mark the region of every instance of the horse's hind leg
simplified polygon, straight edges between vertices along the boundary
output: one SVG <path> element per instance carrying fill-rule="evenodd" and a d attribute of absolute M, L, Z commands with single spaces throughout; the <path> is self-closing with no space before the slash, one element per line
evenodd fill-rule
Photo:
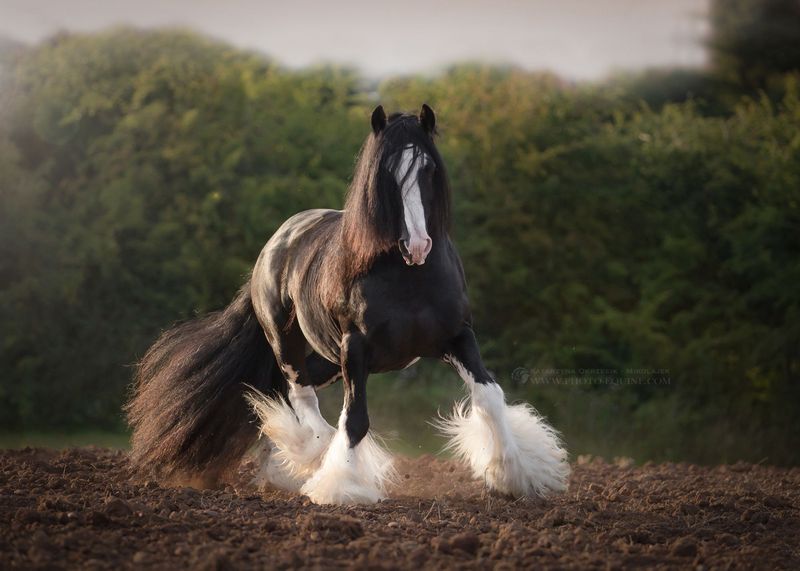
<path fill-rule="evenodd" d="M 254 483 L 259 487 L 269 486 L 290 491 L 299 491 L 305 480 L 318 467 L 321 456 L 334 430 L 321 415 L 315 391 L 331 383 L 341 376 L 340 366 L 325 359 L 315 352 L 305 359 L 309 385 L 290 384 L 288 394 L 289 402 L 252 396 L 251 401 L 262 421 L 262 434 L 268 436 L 260 441 L 257 453 L 258 472 Z M 304 424 L 313 429 L 312 435 Z"/>
<path fill-rule="evenodd" d="M 442 359 L 453 367 L 469 387 L 471 403 L 468 409 L 464 401 L 456 406 L 453 416 L 440 421 L 439 426 L 450 439 L 449 446 L 455 453 L 469 464 L 475 477 L 484 479 L 491 489 L 516 496 L 541 495 L 564 489 L 569 472 L 566 455 L 554 430 L 547 425 L 529 404 L 506 405 L 503 391 L 484 367 L 474 334 L 470 328 L 465 328 L 450 344 Z"/>
<path fill-rule="evenodd" d="M 305 354 L 307 344 L 298 323 L 294 320 L 289 321 L 281 315 L 279 319 L 270 319 L 264 328 L 278 364 L 285 376 L 288 388 L 288 401 L 251 396 L 251 401 L 262 422 L 261 432 L 269 438 L 268 449 L 264 450 L 261 469 L 258 480 L 268 482 L 277 487 L 296 491 L 318 469 L 323 454 L 335 431 L 321 415 L 314 386 L 323 384 L 340 374 L 339 366 L 325 360 L 313 353 L 307 358 Z"/>
<path fill-rule="evenodd" d="M 366 384 L 368 376 L 368 350 L 363 336 L 357 331 L 345 334 L 342 343 L 342 366 L 344 385 L 344 405 L 339 419 L 337 431 L 328 448 L 320 467 L 304 485 L 302 490 L 313 502 L 321 504 L 374 503 L 385 496 L 385 487 L 392 475 L 391 456 L 368 434 L 369 424 L 366 395 Z"/>

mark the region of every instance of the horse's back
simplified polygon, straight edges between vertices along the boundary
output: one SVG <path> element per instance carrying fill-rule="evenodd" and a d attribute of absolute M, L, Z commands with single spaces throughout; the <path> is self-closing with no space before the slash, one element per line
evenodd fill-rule
<path fill-rule="evenodd" d="M 299 241 L 306 243 L 311 242 L 314 236 L 331 229 L 341 220 L 342 211 L 330 209 L 311 209 L 297 213 L 286 220 L 278 229 L 268 241 L 262 251 L 262 255 L 276 249 L 297 246 Z"/>
<path fill-rule="evenodd" d="M 305 246 L 313 244 L 319 240 L 330 240 L 333 231 L 341 219 L 342 211 L 327 209 L 312 209 L 299 212 L 286 220 L 278 229 L 267 242 L 262 250 L 256 265 L 256 269 L 268 261 L 274 261 L 279 258 L 283 261 L 289 250 L 296 250 Z"/>
<path fill-rule="evenodd" d="M 301 265 L 308 265 L 315 254 L 334 238 L 342 215 L 341 211 L 329 209 L 313 209 L 300 212 L 287 219 L 272 236 L 263 248 L 253 270 L 254 297 L 270 297 L 270 304 L 275 302 L 274 296 L 283 290 L 285 296 L 287 284 L 285 280 Z"/>
<path fill-rule="evenodd" d="M 328 345 L 338 346 L 339 339 L 336 331 L 330 329 L 330 320 L 321 302 L 320 292 L 316 291 L 320 284 L 320 268 L 324 267 L 330 251 L 338 243 L 342 211 L 327 209 L 313 209 L 297 213 L 283 223 L 265 245 L 254 267 L 251 283 L 253 301 L 257 316 L 263 325 L 266 321 L 280 321 L 280 326 L 293 315 L 303 327 L 307 339 L 315 349 L 327 356 L 331 351 L 326 350 Z M 324 338 L 316 338 L 315 331 L 322 333 Z"/>

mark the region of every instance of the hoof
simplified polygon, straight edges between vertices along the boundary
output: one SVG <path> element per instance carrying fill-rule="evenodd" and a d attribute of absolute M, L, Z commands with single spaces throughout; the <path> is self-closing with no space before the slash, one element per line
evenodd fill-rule
<path fill-rule="evenodd" d="M 316 504 L 367 504 L 374 503 L 386 497 L 386 488 L 394 478 L 391 455 L 369 434 L 353 448 L 349 447 L 346 434 L 340 430 L 333 438 L 320 467 L 300 490 Z"/>

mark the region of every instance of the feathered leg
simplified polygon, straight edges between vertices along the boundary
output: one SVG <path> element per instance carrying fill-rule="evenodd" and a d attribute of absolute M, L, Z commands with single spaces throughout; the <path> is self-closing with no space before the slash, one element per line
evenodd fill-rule
<path fill-rule="evenodd" d="M 557 434 L 528 404 L 507 405 L 502 389 L 491 377 L 482 362 L 475 336 L 471 329 L 467 328 L 450 343 L 442 359 L 454 368 L 470 389 L 469 403 L 465 400 L 457 404 L 451 417 L 438 419 L 438 426 L 449 439 L 448 447 L 470 466 L 476 478 L 484 478 L 490 488 L 499 492 L 516 496 L 544 495 L 565 489 L 570 470 L 566 451 L 562 446 Z"/>
<path fill-rule="evenodd" d="M 325 454 L 320 467 L 304 485 L 301 491 L 317 504 L 373 503 L 385 497 L 387 485 L 393 475 L 391 457 L 369 433 L 369 419 L 367 410 L 366 385 L 368 374 L 368 357 L 366 343 L 359 332 L 350 332 L 344 336 L 342 343 L 342 366 L 344 385 L 344 403 L 336 431 Z"/>

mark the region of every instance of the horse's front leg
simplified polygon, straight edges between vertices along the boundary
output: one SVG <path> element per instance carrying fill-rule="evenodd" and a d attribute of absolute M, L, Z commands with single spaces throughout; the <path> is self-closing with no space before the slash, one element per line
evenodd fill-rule
<path fill-rule="evenodd" d="M 501 388 L 490 375 L 483 364 L 472 328 L 467 327 L 449 343 L 441 359 L 453 366 L 470 390 L 470 406 L 465 402 L 457 405 L 452 416 L 440 420 L 439 426 L 450 440 L 449 446 L 455 453 L 469 464 L 476 478 L 484 478 L 489 488 L 502 493 L 518 496 L 542 495 L 565 489 L 569 471 L 566 454 L 555 431 L 549 427 L 529 404 L 507 405 Z"/>
<path fill-rule="evenodd" d="M 384 497 L 386 486 L 392 475 L 391 457 L 369 434 L 369 421 L 366 396 L 366 384 L 369 372 L 369 356 L 367 344 L 360 332 L 352 331 L 343 336 L 341 352 L 344 393 L 344 403 L 336 432 L 326 452 L 319 470 L 306 482 L 301 491 L 317 504 L 373 503 Z"/>

